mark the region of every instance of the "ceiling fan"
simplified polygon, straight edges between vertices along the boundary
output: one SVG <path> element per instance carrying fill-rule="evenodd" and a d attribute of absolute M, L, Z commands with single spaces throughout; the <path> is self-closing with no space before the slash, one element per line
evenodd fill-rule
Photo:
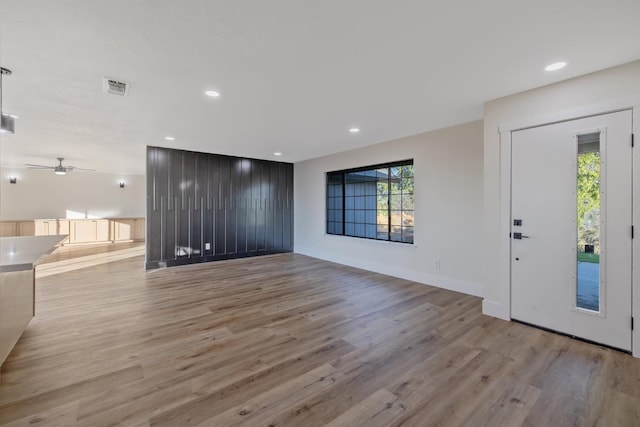
<path fill-rule="evenodd" d="M 96 171 L 93 169 L 86 169 L 68 165 L 66 166 L 62 164 L 64 158 L 60 157 L 57 157 L 59 164 L 55 166 L 51 166 L 30 164 L 26 164 L 29 168 L 34 169 L 50 169 L 54 170 L 55 174 L 60 175 L 64 175 L 68 172 L 75 170 L 82 171 Z"/>

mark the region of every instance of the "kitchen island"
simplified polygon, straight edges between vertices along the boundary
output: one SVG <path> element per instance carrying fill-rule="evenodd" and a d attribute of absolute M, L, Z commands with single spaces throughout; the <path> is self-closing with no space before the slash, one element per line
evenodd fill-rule
<path fill-rule="evenodd" d="M 49 236 L 17 237 L 8 237 L 0 238 L 0 368 L 31 320 L 35 315 L 35 269 L 38 261 L 42 256 L 50 253 L 68 237 L 65 235 L 53 235 Z"/>

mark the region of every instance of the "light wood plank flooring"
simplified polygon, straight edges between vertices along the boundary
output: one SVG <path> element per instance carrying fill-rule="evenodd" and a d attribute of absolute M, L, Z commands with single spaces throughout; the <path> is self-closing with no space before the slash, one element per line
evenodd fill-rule
<path fill-rule="evenodd" d="M 37 315 L 2 368 L 0 388 L 0 425 L 7 426 L 305 426 L 640 426 L 640 361 L 631 356 L 515 323 L 484 317 L 477 298 L 293 254 L 210 263 L 145 272 L 137 244 L 101 248 L 61 248 L 42 265 L 37 288 Z M 101 261 L 90 263 L 89 255 Z"/>

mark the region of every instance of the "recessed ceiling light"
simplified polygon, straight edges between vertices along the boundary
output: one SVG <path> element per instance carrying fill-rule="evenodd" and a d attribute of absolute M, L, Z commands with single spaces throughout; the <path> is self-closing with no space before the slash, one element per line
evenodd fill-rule
<path fill-rule="evenodd" d="M 217 91 L 213 90 L 209 90 L 205 91 L 205 93 L 207 96 L 214 97 L 219 97 L 220 95 L 221 94 Z"/>
<path fill-rule="evenodd" d="M 171 136 L 167 136 L 166 135 L 165 140 L 172 141 L 176 140 L 174 139 L 176 138 Z"/>
<path fill-rule="evenodd" d="M 274 152 L 274 155 L 276 156 L 280 156 L 283 154 L 280 152 Z"/>
<path fill-rule="evenodd" d="M 553 63 L 545 67 L 545 71 L 555 71 L 563 68 L 568 64 L 565 62 L 555 62 L 557 63 Z"/>
<path fill-rule="evenodd" d="M 359 128 L 355 127 L 352 128 L 351 129 L 350 127 L 349 132 L 353 133 L 357 133 L 361 130 Z"/>

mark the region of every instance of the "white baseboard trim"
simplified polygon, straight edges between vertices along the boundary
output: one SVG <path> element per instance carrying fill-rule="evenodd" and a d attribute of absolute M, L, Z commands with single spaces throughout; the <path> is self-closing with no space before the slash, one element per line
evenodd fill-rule
<path fill-rule="evenodd" d="M 416 282 L 453 291 L 475 296 L 482 297 L 484 293 L 484 288 L 482 284 L 441 276 L 429 274 L 417 271 L 381 265 L 378 263 L 373 263 L 365 260 L 331 255 L 305 250 L 295 250 L 295 253 L 345 265 Z"/>
<path fill-rule="evenodd" d="M 484 299 L 482 303 L 482 313 L 489 316 L 494 317 L 505 320 L 511 320 L 510 315 L 510 311 L 508 307 L 504 307 L 501 303 L 495 301 Z"/>

